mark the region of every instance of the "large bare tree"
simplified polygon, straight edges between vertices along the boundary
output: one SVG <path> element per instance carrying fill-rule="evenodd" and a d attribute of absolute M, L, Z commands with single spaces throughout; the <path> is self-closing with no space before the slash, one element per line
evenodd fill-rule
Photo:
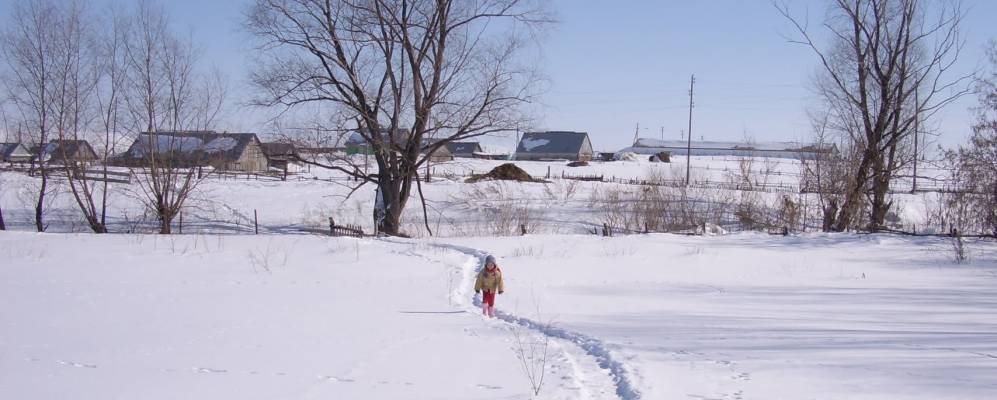
<path fill-rule="evenodd" d="M 534 98 L 537 80 L 535 70 L 516 61 L 526 42 L 522 33 L 531 31 L 549 21 L 540 6 L 528 0 L 256 0 L 247 13 L 247 29 L 258 39 L 260 60 L 251 80 L 260 90 L 257 104 L 293 109 L 310 103 L 333 109 L 342 117 L 330 132 L 351 131 L 360 136 L 377 164 L 377 172 L 367 173 L 355 163 L 319 164 L 343 172 L 359 181 L 354 191 L 368 182 L 377 186 L 384 214 L 376 223 L 378 230 L 389 235 L 400 234 L 401 217 L 421 171 L 433 152 L 448 143 L 497 132 L 514 130 L 522 117 L 520 106 Z"/>
<path fill-rule="evenodd" d="M 807 45 L 821 61 L 815 85 L 831 115 L 831 126 L 842 134 L 847 146 L 856 148 L 859 155 L 851 166 L 839 210 L 831 229 L 841 231 L 856 227 L 865 204 L 869 206 L 869 229 L 880 229 L 892 204 L 888 197 L 890 185 L 896 174 L 914 155 L 904 147 L 912 139 L 917 122 L 926 120 L 952 101 L 969 92 L 970 75 L 953 75 L 952 70 L 963 44 L 958 30 L 964 14 L 958 1 L 888 0 L 829 0 L 828 14 L 823 26 L 831 41 L 826 47 L 820 46 L 806 23 L 793 18 L 786 6 L 778 6 L 779 11 L 793 23 L 801 38 L 793 41 Z"/>
<path fill-rule="evenodd" d="M 21 122 L 31 141 L 28 145 L 42 146 L 51 139 L 53 128 L 51 111 L 53 107 L 53 93 L 57 90 L 56 77 L 58 68 L 55 55 L 59 49 L 58 36 L 53 28 L 57 26 L 59 10 L 58 3 L 51 0 L 26 0 L 14 3 L 9 24 L 3 29 L 2 46 L 3 55 L 7 65 L 7 90 Z M 38 162 L 40 178 L 35 204 L 34 217 L 36 228 L 39 232 L 44 231 L 47 226 L 44 221 L 46 197 L 52 191 L 49 187 L 49 175 L 44 162 Z"/>
<path fill-rule="evenodd" d="M 162 235 L 172 233 L 172 221 L 179 215 L 185 203 L 205 177 L 200 172 L 200 165 L 181 158 L 190 144 L 191 138 L 159 133 L 163 131 L 174 132 L 190 130 L 207 130 L 215 124 L 225 100 L 225 87 L 218 74 L 208 76 L 199 72 L 197 62 L 197 53 L 191 41 L 181 38 L 172 31 L 168 17 L 162 9 L 148 2 L 140 2 L 131 18 L 127 36 L 123 43 L 126 105 L 132 126 L 145 133 L 137 136 L 142 153 L 134 156 L 144 160 L 137 176 L 143 202 L 157 217 Z"/>

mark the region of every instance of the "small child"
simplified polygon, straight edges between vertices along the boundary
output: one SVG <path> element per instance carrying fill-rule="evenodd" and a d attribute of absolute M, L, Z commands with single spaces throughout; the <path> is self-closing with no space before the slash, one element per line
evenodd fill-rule
<path fill-rule="evenodd" d="M 504 293 L 504 284 L 501 271 L 497 266 L 495 258 L 490 255 L 486 257 L 485 266 L 477 276 L 475 284 L 475 293 L 483 292 L 482 304 L 483 310 L 483 314 L 489 317 L 494 317 L 495 293 L 501 294 Z"/>

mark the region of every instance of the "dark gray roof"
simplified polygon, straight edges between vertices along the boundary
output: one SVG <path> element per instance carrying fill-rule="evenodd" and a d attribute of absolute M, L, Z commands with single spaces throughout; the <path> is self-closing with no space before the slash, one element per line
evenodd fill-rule
<path fill-rule="evenodd" d="M 446 145 L 452 154 L 472 154 L 478 152 L 482 152 L 482 149 L 478 142 L 451 142 Z"/>
<path fill-rule="evenodd" d="M 65 140 L 53 140 L 43 145 L 38 145 L 34 146 L 29 150 L 36 159 L 40 159 L 45 162 L 53 158 L 60 158 L 64 155 L 72 158 L 92 160 L 97 158 L 96 153 L 87 141 L 83 140 L 77 140 L 67 139 Z"/>
<path fill-rule="evenodd" d="M 576 154 L 580 152 L 588 136 L 586 132 L 556 131 L 549 131 L 547 132 L 531 132 L 525 133 L 518 144 L 516 152 L 519 153 Z"/>
<path fill-rule="evenodd" d="M 151 133 L 147 132 L 139 134 L 128 150 L 120 158 L 124 160 L 137 160 L 144 159 L 150 155 L 165 156 L 177 161 L 192 162 L 198 162 L 210 160 L 233 162 L 239 159 L 247 146 L 254 141 L 259 142 L 255 133 L 219 133 L 211 131 L 184 131 L 182 132 L 159 132 Z"/>
<path fill-rule="evenodd" d="M 263 152 L 267 157 L 282 156 L 293 156 L 297 155 L 297 150 L 293 143 L 271 142 L 260 144 Z"/>

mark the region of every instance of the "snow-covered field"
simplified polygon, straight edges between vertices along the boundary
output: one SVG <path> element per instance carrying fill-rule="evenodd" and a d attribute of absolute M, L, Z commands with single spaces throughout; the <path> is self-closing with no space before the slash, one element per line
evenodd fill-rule
<path fill-rule="evenodd" d="M 49 234 L 32 234 L 35 179 L 20 173 L 0 172 L 0 203 L 9 230 L 0 236 L 0 399 L 228 399 L 321 398 L 426 399 L 997 399 L 997 246 L 992 240 L 968 241 L 969 262 L 954 263 L 952 239 L 806 233 L 785 237 L 754 233 L 695 236 L 660 234 L 601 237 L 592 235 L 630 196 L 642 194 L 642 186 L 559 179 L 560 174 L 667 180 L 684 180 L 684 159 L 675 156 L 673 163 L 615 162 L 572 168 L 562 163 L 516 162 L 533 176 L 551 176 L 551 183 L 463 182 L 460 176 L 488 171 L 502 161 L 461 160 L 433 165 L 435 181 L 423 185 L 433 237 L 426 232 L 417 197 L 410 201 L 403 228 L 417 239 L 357 239 L 324 237 L 329 218 L 371 230 L 372 186 L 351 195 L 348 180 L 325 171 L 301 171 L 287 181 L 209 177 L 185 207 L 183 235 L 155 236 L 155 218 L 143 208 L 137 185 L 112 184 L 108 218 L 112 235 L 90 235 L 65 187 L 56 183 L 46 205 Z M 498 255 L 509 292 L 499 297 L 497 320 L 480 317 L 471 284 L 484 254 Z M 706 188 L 688 192 L 693 199 L 735 203 L 750 195 L 770 206 L 788 196 L 806 207 L 813 201 L 803 194 Z M 743 160 L 719 157 L 693 157 L 693 181 L 723 182 L 735 179 Z M 750 160 L 758 178 L 775 185 L 798 185 L 799 164 L 791 160 Z M 927 195 L 894 195 L 899 218 L 922 229 L 937 199 Z M 521 356 L 543 348 L 545 379 L 536 397 Z M 521 224 L 529 227 L 530 235 L 517 236 Z M 261 234 L 252 236 L 255 213 Z"/>
<path fill-rule="evenodd" d="M 332 238 L 309 235 L 106 235 L 0 232 L 0 399 L 188 398 L 193 399 L 353 398 L 376 399 L 531 398 L 530 384 L 520 370 L 514 331 L 529 344 L 551 336 L 546 379 L 539 399 L 981 399 L 997 397 L 997 247 L 991 242 L 970 242 L 971 263 L 951 262 L 951 243 L 944 239 L 912 239 L 875 235 L 807 235 L 788 237 L 748 234 L 709 236 L 648 235 L 610 238 L 570 235 L 402 240 Z M 486 320 L 477 314 L 470 282 L 484 251 L 497 255 L 506 278 L 507 293 L 499 297 L 500 320 Z"/>
<path fill-rule="evenodd" d="M 679 182 L 685 178 L 685 159 L 677 155 L 671 163 L 652 163 L 647 161 L 595 162 L 585 167 L 569 168 L 565 162 L 542 162 L 516 161 L 516 165 L 537 177 L 551 176 L 550 183 L 481 182 L 474 184 L 463 183 L 463 176 L 485 172 L 506 161 L 459 159 L 432 166 L 434 181 L 423 184 L 430 228 L 436 236 L 462 236 L 507 235 L 519 233 L 519 225 L 527 225 L 531 233 L 585 233 L 602 226 L 615 207 L 605 202 L 608 193 L 615 192 L 638 196 L 642 186 L 560 179 L 562 175 Z M 201 184 L 185 207 L 183 230 L 188 233 L 245 233 L 253 231 L 254 210 L 262 233 L 318 232 L 327 229 L 329 216 L 341 224 L 361 225 L 368 231 L 373 230 L 372 215 L 374 189 L 371 184 L 352 193 L 354 182 L 327 170 L 314 169 L 294 174 L 287 182 L 268 178 L 258 179 L 209 177 Z M 785 191 L 743 192 L 724 189 L 689 189 L 692 197 L 737 202 L 744 193 L 756 195 L 765 206 L 779 205 L 785 195 L 802 206 L 810 230 L 818 223 L 817 196 L 798 194 L 800 166 L 794 159 L 748 159 L 753 179 L 763 184 L 785 187 Z M 142 188 L 134 184 L 111 184 L 107 219 L 111 232 L 156 232 L 156 220 L 142 205 Z M 34 230 L 34 202 L 37 180 L 22 173 L 0 172 L 0 201 L 8 227 L 17 230 Z M 53 180 L 52 193 L 46 203 L 49 232 L 84 232 L 87 228 L 66 185 Z M 692 176 L 693 182 L 726 183 L 740 180 L 742 157 L 692 157 Z M 939 198 L 934 194 L 894 194 L 894 209 L 905 227 L 934 228 L 926 225 L 926 215 Z M 425 228 L 418 195 L 412 195 L 403 222 L 403 230 L 416 237 L 430 236 Z M 681 188 L 665 188 L 678 195 Z M 175 221 L 174 231 L 179 231 L 179 219 Z"/>

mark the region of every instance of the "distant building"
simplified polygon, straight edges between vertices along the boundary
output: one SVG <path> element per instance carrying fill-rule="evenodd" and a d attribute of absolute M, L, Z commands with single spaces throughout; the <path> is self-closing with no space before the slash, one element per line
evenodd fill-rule
<path fill-rule="evenodd" d="M 178 167 L 211 166 L 218 170 L 248 172 L 262 172 L 268 169 L 269 162 L 262 149 L 261 143 L 255 133 L 220 133 L 212 131 L 180 131 L 176 132 L 148 132 L 139 134 L 128 150 L 114 160 L 115 165 L 138 167 L 148 165 L 152 160 Z"/>
<path fill-rule="evenodd" d="M 835 145 L 820 147 L 814 145 L 797 142 L 761 142 L 757 143 L 712 141 L 692 141 L 690 146 L 689 142 L 680 140 L 664 140 L 641 138 L 632 146 L 623 149 L 618 153 L 634 153 L 644 155 L 653 155 L 666 152 L 673 156 L 684 156 L 688 153 L 693 156 L 722 156 L 761 157 L 799 159 L 814 159 L 822 155 L 836 155 L 838 151 Z"/>
<path fill-rule="evenodd" d="M 14 163 L 26 163 L 31 161 L 32 155 L 28 148 L 19 143 L 0 143 L 0 161 Z"/>
<path fill-rule="evenodd" d="M 47 163 L 51 162 L 58 163 L 66 161 L 83 163 L 96 162 L 99 158 L 96 153 L 88 142 L 84 140 L 53 140 L 43 145 L 33 146 L 30 150 L 34 162 Z"/>
<path fill-rule="evenodd" d="M 447 148 L 454 157 L 461 158 L 471 158 L 475 156 L 475 154 L 484 154 L 482 148 L 478 142 L 452 142 L 447 144 Z"/>
<path fill-rule="evenodd" d="M 270 167 L 280 168 L 286 170 L 289 164 L 299 159 L 298 151 L 295 145 L 291 143 L 277 142 L 270 142 L 268 143 L 261 143 L 261 148 L 268 161 Z"/>
<path fill-rule="evenodd" d="M 556 160 L 589 161 L 593 159 L 593 148 L 588 134 L 584 132 L 556 131 L 536 132 L 525 133 L 518 144 L 515 156 L 516 160 Z"/>
<path fill-rule="evenodd" d="M 346 153 L 350 155 L 359 154 L 372 154 L 372 149 L 360 133 L 355 132 L 349 136 L 345 142 L 346 146 Z M 389 137 L 387 129 L 382 131 L 382 136 L 386 145 L 393 142 L 396 147 L 395 151 L 400 151 L 402 146 L 406 145 L 410 135 L 408 129 L 396 129 L 393 134 Z M 443 145 L 436 149 L 428 159 L 433 162 L 452 161 L 454 157 L 447 145 Z M 420 145 L 420 155 L 425 156 L 432 146 L 440 140 L 436 139 L 422 138 Z"/>

